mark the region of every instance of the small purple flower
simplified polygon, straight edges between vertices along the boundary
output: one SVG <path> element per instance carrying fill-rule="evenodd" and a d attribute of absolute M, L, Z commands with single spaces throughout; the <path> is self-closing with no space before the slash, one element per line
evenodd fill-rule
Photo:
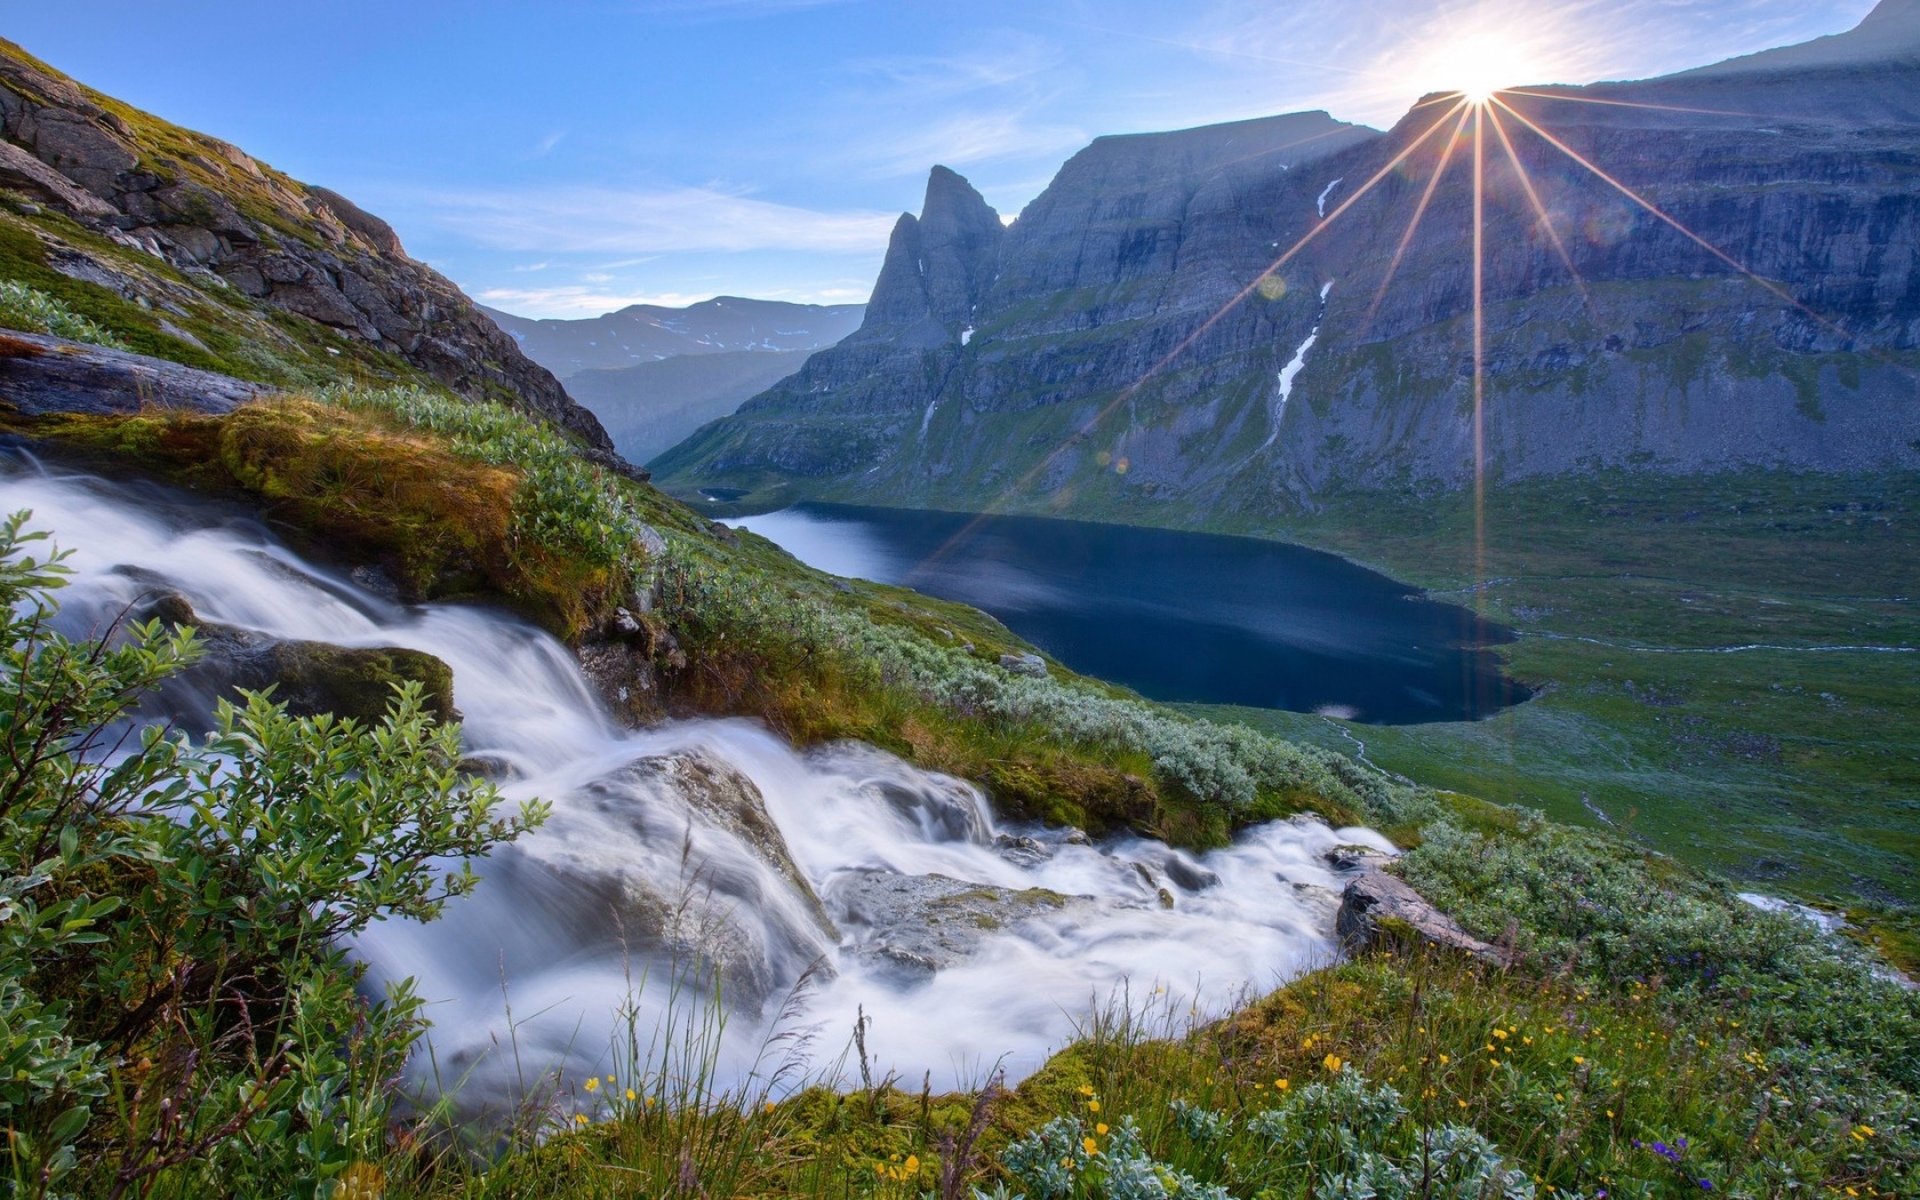
<path fill-rule="evenodd" d="M 1713 1191 L 1713 1186 L 1709 1178 L 1701 1178 L 1698 1182 L 1701 1189 L 1705 1191 Z"/>

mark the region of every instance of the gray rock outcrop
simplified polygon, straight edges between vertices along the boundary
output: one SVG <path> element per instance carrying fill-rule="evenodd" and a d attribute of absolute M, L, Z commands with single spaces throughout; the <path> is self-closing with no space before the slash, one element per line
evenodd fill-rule
<path fill-rule="evenodd" d="M 137 413 L 147 406 L 220 414 L 274 391 L 268 387 L 142 355 L 32 334 L 0 332 L 0 403 L 29 418 L 54 413 L 100 415 Z"/>
<path fill-rule="evenodd" d="M 859 959 L 906 978 L 926 977 L 975 955 L 985 941 L 1037 916 L 1092 906 L 1093 900 L 1040 889 L 1022 891 L 953 879 L 942 875 L 904 875 L 882 870 L 847 872 L 829 882 L 827 900 L 846 927 L 853 931 L 853 955 Z"/>

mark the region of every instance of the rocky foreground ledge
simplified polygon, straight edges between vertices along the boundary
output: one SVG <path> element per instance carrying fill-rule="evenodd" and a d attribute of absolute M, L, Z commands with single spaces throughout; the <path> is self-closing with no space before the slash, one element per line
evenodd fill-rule
<path fill-rule="evenodd" d="M 0 331 L 0 402 L 29 418 L 62 412 L 86 415 L 132 414 L 150 406 L 224 415 L 244 403 L 275 392 L 273 388 L 143 355 L 24 332 Z"/>

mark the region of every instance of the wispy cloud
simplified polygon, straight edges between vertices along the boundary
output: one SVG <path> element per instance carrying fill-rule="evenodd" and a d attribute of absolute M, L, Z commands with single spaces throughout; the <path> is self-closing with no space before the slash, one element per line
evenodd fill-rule
<path fill-rule="evenodd" d="M 461 237 L 490 248 L 531 253 L 642 255 L 672 252 L 790 250 L 838 253 L 876 252 L 885 246 L 894 215 L 866 210 L 822 211 L 785 205 L 711 188 L 627 189 L 569 185 L 565 187 L 437 193 L 419 198 L 428 220 Z"/>
<path fill-rule="evenodd" d="M 880 177 L 923 173 L 936 164 L 956 167 L 1001 160 L 1063 155 L 1087 143 L 1088 134 L 1072 125 L 1031 122 L 1026 112 L 1014 109 L 960 113 L 872 139 L 853 150 L 871 176 Z"/>
<path fill-rule="evenodd" d="M 843 84 L 835 112 L 858 114 L 851 136 L 842 139 L 835 158 L 868 179 L 920 174 L 936 163 L 953 166 L 1054 155 L 1083 145 L 1087 136 L 1078 125 L 1048 115 L 1056 101 L 1079 82 L 1078 70 L 1063 46 L 1053 39 L 1002 29 L 982 31 L 968 44 L 937 55 L 894 55 L 853 59 L 840 67 Z"/>
<path fill-rule="evenodd" d="M 493 288 L 481 290 L 476 297 L 488 306 L 521 315 L 547 317 L 586 314 L 597 315 L 638 304 L 681 307 L 710 298 L 706 295 L 667 293 L 622 292 L 578 286 L 533 289 Z"/>
<path fill-rule="evenodd" d="M 544 157 L 550 154 L 557 145 L 568 135 L 568 131 L 563 129 L 551 132 L 544 136 L 537 145 L 534 153 L 534 157 Z"/>
<path fill-rule="evenodd" d="M 899 55 L 856 59 L 844 65 L 851 75 L 869 77 L 884 84 L 888 98 L 895 100 L 939 100 L 984 90 L 997 90 L 1033 81 L 1062 67 L 1067 59 L 1063 48 L 1048 39 L 1003 30 L 980 46 L 942 55 Z"/>

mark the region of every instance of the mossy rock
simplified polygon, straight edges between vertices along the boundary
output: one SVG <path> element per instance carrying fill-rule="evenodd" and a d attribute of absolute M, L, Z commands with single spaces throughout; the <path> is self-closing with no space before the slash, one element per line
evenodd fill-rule
<path fill-rule="evenodd" d="M 410 682 L 420 683 L 425 710 L 441 722 L 459 719 L 453 703 L 453 674 L 447 663 L 428 653 L 400 647 L 346 648 L 318 642 L 289 641 L 276 643 L 258 659 L 258 669 L 272 677 L 276 697 L 295 715 L 313 715 L 324 712 L 370 724 L 384 718 L 398 685 Z"/>

